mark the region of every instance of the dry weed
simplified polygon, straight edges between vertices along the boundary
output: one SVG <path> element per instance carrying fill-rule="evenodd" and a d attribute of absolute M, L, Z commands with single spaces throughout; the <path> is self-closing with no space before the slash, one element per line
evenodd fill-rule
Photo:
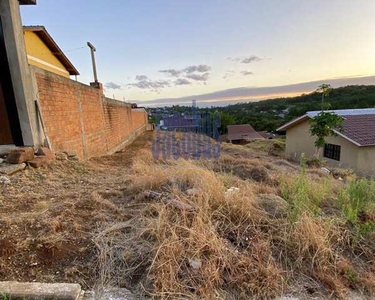
<path fill-rule="evenodd" d="M 340 215 L 322 211 L 326 202 L 334 204 L 338 192 L 338 183 L 332 182 L 332 178 L 313 176 L 305 171 L 297 176 L 298 167 L 278 158 L 271 162 L 254 158 L 254 148 L 226 145 L 224 155 L 217 161 L 170 160 L 153 161 L 150 151 L 141 151 L 133 161 L 132 170 L 126 177 L 126 193 L 134 196 L 125 213 L 132 216 L 132 220 L 110 223 L 97 234 L 94 240 L 99 250 L 100 273 L 103 283 L 116 284 L 153 297 L 167 299 L 185 298 L 190 299 L 267 299 L 280 295 L 292 284 L 302 278 L 315 283 L 313 290 L 325 286 L 326 293 L 320 291 L 327 297 L 346 297 L 348 289 L 361 289 L 370 294 L 373 290 L 372 280 L 374 272 L 367 266 L 359 264 L 347 264 L 351 256 L 353 231 Z M 272 217 L 256 203 L 258 194 L 280 195 L 285 199 L 289 214 Z M 183 209 L 184 205 L 171 205 L 170 198 L 190 206 L 192 210 Z M 371 253 L 372 245 L 359 240 L 361 246 Z M 147 197 L 144 192 L 153 190 L 158 197 Z M 105 205 L 104 209 L 115 209 Z M 99 204 L 103 199 L 95 199 Z M 125 209 L 116 207 L 123 213 Z M 366 271 L 360 273 L 360 268 Z"/>

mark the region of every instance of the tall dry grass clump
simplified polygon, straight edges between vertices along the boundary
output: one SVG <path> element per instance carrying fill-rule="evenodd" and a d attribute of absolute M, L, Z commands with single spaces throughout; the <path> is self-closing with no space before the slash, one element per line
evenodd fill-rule
<path fill-rule="evenodd" d="M 267 217 L 265 213 L 257 208 L 254 201 L 254 195 L 250 186 L 242 182 L 234 192 L 229 193 L 226 184 L 234 182 L 222 175 L 206 169 L 193 162 L 184 160 L 160 162 L 151 162 L 149 153 L 143 153 L 134 161 L 133 168 L 134 174 L 128 177 L 129 185 L 127 191 L 131 193 L 140 193 L 136 197 L 137 202 L 149 201 L 149 205 L 143 209 L 137 217 L 113 231 L 113 227 L 103 231 L 96 239 L 98 247 L 107 250 L 101 252 L 101 258 L 107 265 L 103 276 L 107 279 L 116 275 L 131 281 L 131 277 L 115 271 L 112 275 L 108 274 L 108 256 L 114 269 L 126 265 L 135 266 L 136 262 L 130 262 L 128 257 L 116 254 L 120 248 L 113 245 L 108 248 L 108 243 L 122 239 L 120 251 L 129 252 L 122 246 L 134 244 L 135 235 L 147 245 L 153 244 L 139 255 L 148 255 L 148 267 L 144 269 L 147 275 L 142 282 L 142 287 L 148 293 L 165 298 L 183 296 L 193 299 L 199 297 L 206 299 L 224 298 L 246 299 L 251 295 L 266 297 L 278 295 L 284 284 L 283 273 L 277 262 L 272 256 L 271 238 L 264 228 Z M 162 195 L 160 199 L 148 199 L 142 192 L 146 190 L 152 190 Z M 193 212 L 174 206 L 170 198 L 193 207 Z"/>

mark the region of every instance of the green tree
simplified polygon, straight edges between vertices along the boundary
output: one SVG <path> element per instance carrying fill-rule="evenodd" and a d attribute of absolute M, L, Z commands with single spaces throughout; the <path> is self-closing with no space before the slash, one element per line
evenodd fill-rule
<path fill-rule="evenodd" d="M 220 112 L 220 124 L 221 124 L 219 128 L 219 132 L 221 135 L 227 133 L 227 126 L 230 125 L 235 124 L 236 121 L 233 115 L 230 114 L 225 112 Z"/>
<path fill-rule="evenodd" d="M 156 124 L 157 120 L 156 116 L 155 115 L 151 115 L 153 116 L 149 117 L 148 122 L 150 124 Z"/>
<path fill-rule="evenodd" d="M 328 97 L 332 89 L 329 84 L 323 84 L 318 87 L 319 88 L 315 91 L 322 94 L 321 112 L 310 120 L 310 132 L 312 136 L 316 136 L 315 144 L 316 148 L 316 156 L 318 156 L 319 150 L 321 148 L 326 144 L 326 137 L 331 136 L 336 136 L 335 129 L 341 131 L 342 131 L 343 118 L 332 112 L 327 112 L 323 109 L 328 109 L 331 105 L 328 103 L 324 103 L 325 98 Z"/>
<path fill-rule="evenodd" d="M 333 137 L 337 135 L 334 130 L 342 131 L 343 122 L 343 118 L 334 113 L 330 112 L 321 111 L 321 112 L 310 120 L 310 130 L 311 136 L 316 136 L 315 144 L 316 148 L 316 156 L 319 152 L 319 149 L 323 147 L 326 143 L 326 137 L 333 135 Z"/>
<path fill-rule="evenodd" d="M 317 92 L 322 94 L 322 98 L 321 107 L 322 110 L 327 108 L 324 107 L 324 101 L 326 97 L 328 97 L 332 89 L 331 85 L 329 84 L 321 84 L 316 91 Z"/>

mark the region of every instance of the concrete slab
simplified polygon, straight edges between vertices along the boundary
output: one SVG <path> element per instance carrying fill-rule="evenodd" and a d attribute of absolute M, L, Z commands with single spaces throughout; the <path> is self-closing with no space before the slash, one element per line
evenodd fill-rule
<path fill-rule="evenodd" d="M 18 164 L 14 164 L 2 163 L 0 166 L 0 174 L 7 175 L 11 175 L 15 173 L 24 169 L 25 169 L 26 165 L 25 163 Z"/>
<path fill-rule="evenodd" d="M 0 145 L 0 157 L 2 157 L 6 155 L 12 150 L 16 149 L 16 146 L 14 145 Z"/>
<path fill-rule="evenodd" d="M 44 283 L 30 283 L 8 282 L 0 282 L 0 295 L 7 295 L 11 299 L 17 299 L 17 297 L 21 299 L 44 299 L 67 300 L 79 300 L 82 295 L 82 291 L 79 284 L 59 283 L 52 284 Z"/>

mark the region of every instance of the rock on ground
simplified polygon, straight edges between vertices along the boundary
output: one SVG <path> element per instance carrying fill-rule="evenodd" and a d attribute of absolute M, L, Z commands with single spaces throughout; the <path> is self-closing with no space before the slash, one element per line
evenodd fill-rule
<path fill-rule="evenodd" d="M 74 151 L 72 150 L 68 150 L 64 152 L 69 158 L 76 157 L 77 155 L 78 154 Z"/>
<path fill-rule="evenodd" d="M 1 164 L 0 169 L 0 174 L 9 175 L 11 175 L 15 173 L 24 169 L 25 169 L 26 165 L 25 163 L 20 163 L 22 164 Z"/>
<path fill-rule="evenodd" d="M 5 184 L 10 184 L 11 182 L 9 178 L 5 176 L 0 176 L 0 183 Z"/>
<path fill-rule="evenodd" d="M 42 148 L 39 148 L 36 154 L 39 156 L 43 156 L 47 157 L 51 159 L 55 159 L 55 152 L 50 149 L 45 147 L 40 147 Z"/>
<path fill-rule="evenodd" d="M 286 215 L 287 211 L 288 205 L 287 201 L 280 197 L 276 195 L 272 194 L 259 194 L 257 198 L 257 202 L 268 214 L 278 218 L 278 217 L 282 217 Z"/>

